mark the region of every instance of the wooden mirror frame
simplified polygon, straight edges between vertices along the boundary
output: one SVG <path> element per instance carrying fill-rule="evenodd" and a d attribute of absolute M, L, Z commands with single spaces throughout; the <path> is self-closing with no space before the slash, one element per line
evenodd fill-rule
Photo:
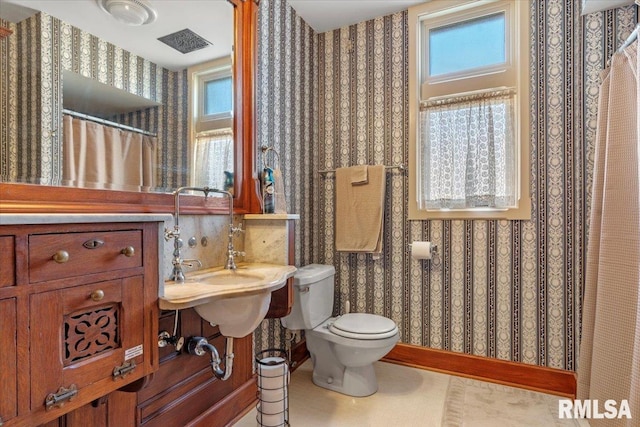
<path fill-rule="evenodd" d="M 234 123 L 235 153 L 234 212 L 238 214 L 261 212 L 254 137 L 256 49 L 256 36 L 258 0 L 228 0 L 234 7 L 235 32 L 234 37 L 234 96 L 235 106 Z M 144 193 L 28 184 L 0 183 L 0 213 L 174 213 L 174 196 L 169 193 Z M 186 195 L 181 197 L 181 214 L 221 214 L 229 212 L 226 198 L 208 198 Z"/>

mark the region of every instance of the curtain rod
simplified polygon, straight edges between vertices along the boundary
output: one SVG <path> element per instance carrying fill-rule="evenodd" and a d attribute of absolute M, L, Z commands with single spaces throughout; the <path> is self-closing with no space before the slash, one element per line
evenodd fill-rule
<path fill-rule="evenodd" d="M 617 52 L 622 52 L 625 48 L 632 44 L 638 37 L 638 34 L 640 30 L 640 24 L 637 24 L 634 29 L 630 35 L 626 40 L 620 47 Z"/>
<path fill-rule="evenodd" d="M 66 114 L 83 119 L 89 120 L 95 122 L 113 127 L 142 134 L 148 136 L 157 137 L 157 133 L 153 133 L 145 130 L 122 124 L 104 119 L 86 114 L 85 113 L 81 113 L 67 109 L 63 109 L 63 114 Z"/>
<path fill-rule="evenodd" d="M 398 169 L 403 172 L 407 169 L 405 165 L 403 164 L 399 164 L 401 165 L 385 166 L 384 166 L 386 170 L 394 169 Z M 326 170 L 321 170 L 316 173 L 322 174 L 333 173 L 334 173 L 336 169 L 328 169 Z"/>

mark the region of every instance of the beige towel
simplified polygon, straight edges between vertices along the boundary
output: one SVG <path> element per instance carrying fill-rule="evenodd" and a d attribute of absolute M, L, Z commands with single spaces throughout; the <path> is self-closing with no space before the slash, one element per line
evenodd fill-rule
<path fill-rule="evenodd" d="M 366 184 L 368 181 L 368 174 L 367 165 L 360 165 L 358 166 L 354 166 L 350 168 L 350 180 L 351 184 Z"/>
<path fill-rule="evenodd" d="M 384 165 L 368 167 L 368 183 L 352 185 L 351 181 L 353 172 L 358 172 L 358 167 L 336 169 L 336 224 L 335 239 L 337 251 L 352 252 L 361 252 L 382 253 L 383 220 L 386 176 Z"/>

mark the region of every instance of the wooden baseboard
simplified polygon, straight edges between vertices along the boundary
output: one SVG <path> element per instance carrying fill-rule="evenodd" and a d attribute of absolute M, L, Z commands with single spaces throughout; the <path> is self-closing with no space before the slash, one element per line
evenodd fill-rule
<path fill-rule="evenodd" d="M 230 426 L 251 410 L 257 401 L 257 386 L 255 377 L 253 375 L 251 378 L 220 401 L 193 420 L 186 426 L 191 427 L 217 427 Z"/>
<path fill-rule="evenodd" d="M 576 376 L 574 372 L 472 355 L 400 343 L 395 346 L 393 350 L 384 357 L 383 361 L 475 379 L 547 393 L 566 397 L 575 398 L 576 392 Z"/>

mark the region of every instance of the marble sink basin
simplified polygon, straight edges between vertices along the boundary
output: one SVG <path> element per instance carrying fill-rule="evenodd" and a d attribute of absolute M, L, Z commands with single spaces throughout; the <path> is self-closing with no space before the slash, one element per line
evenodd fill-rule
<path fill-rule="evenodd" d="M 221 267 L 186 273 L 184 283 L 165 281 L 164 294 L 159 300 L 160 309 L 175 310 L 193 307 L 202 318 L 213 324 L 218 325 L 221 333 L 226 336 L 240 338 L 252 333 L 267 313 L 271 298 L 271 293 L 285 285 L 288 278 L 296 272 L 295 266 L 255 263 L 239 264 L 237 270 L 226 270 Z"/>

